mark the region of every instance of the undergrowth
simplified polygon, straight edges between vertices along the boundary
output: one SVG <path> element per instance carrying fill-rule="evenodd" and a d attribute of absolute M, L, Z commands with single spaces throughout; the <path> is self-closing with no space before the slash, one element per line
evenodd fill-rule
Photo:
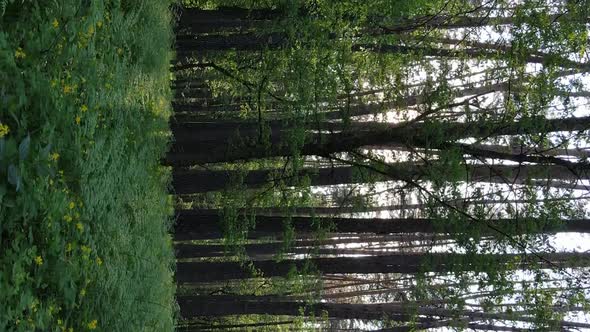
<path fill-rule="evenodd" d="M 173 272 L 174 260 L 169 233 L 172 206 L 167 190 L 169 171 L 158 164 L 169 141 L 168 118 L 170 114 L 169 70 L 171 35 L 170 2 L 157 0 L 115 1 L 52 1 L 2 0 L 0 23 L 0 331 L 172 331 L 175 307 Z"/>

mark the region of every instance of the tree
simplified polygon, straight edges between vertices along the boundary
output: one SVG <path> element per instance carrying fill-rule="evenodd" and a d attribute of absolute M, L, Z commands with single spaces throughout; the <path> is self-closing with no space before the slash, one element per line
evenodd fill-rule
<path fill-rule="evenodd" d="M 561 230 L 587 231 L 586 197 L 589 163 L 583 136 L 590 127 L 589 117 L 576 112 L 589 93 L 582 79 L 590 67 L 585 57 L 590 3 L 584 1 L 400 1 L 332 2 L 302 1 L 252 6 L 244 0 L 217 0 L 214 7 L 187 9 L 180 14 L 176 47 L 178 59 L 171 65 L 177 77 L 172 149 L 162 162 L 173 167 L 172 187 L 180 198 L 174 240 L 198 242 L 176 244 L 179 258 L 200 258 L 178 263 L 177 282 L 192 284 L 192 295 L 179 297 L 181 311 L 188 319 L 200 314 L 220 319 L 228 315 L 272 314 L 315 317 L 326 315 L 335 319 L 364 319 L 379 322 L 377 328 L 387 331 L 448 327 L 496 330 L 519 330 L 504 323 L 517 321 L 524 326 L 546 330 L 587 326 L 565 321 L 564 314 L 584 305 L 583 280 L 578 273 L 588 264 L 586 255 L 553 248 L 551 233 Z M 316 286 L 316 280 L 333 280 L 358 278 L 354 286 L 333 285 L 344 293 L 325 297 L 326 302 L 311 301 L 305 297 L 330 288 Z M 405 294 L 391 301 L 377 276 L 404 279 Z M 219 286 L 223 295 L 203 297 L 213 285 Z M 386 304 L 366 303 L 366 296 L 389 300 Z M 246 327 L 248 323 L 228 320 L 224 326 Z M 371 217 L 382 212 L 393 214 L 389 219 Z M 429 253 L 429 247 L 445 249 L 445 253 Z M 523 280 L 522 271 L 534 275 L 534 280 Z M 544 280 L 555 280 L 560 285 L 550 288 Z M 281 295 L 287 287 L 291 298 Z M 399 235 L 413 238 L 404 242 Z"/>

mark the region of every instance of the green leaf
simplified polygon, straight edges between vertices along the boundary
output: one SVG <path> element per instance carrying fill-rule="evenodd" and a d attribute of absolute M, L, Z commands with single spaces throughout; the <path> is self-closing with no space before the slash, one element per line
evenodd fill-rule
<path fill-rule="evenodd" d="M 50 171 L 50 167 L 45 163 L 41 163 L 36 165 L 36 169 L 39 176 L 44 177 L 51 175 Z"/>
<path fill-rule="evenodd" d="M 52 146 L 52 145 L 50 142 L 47 146 L 40 151 L 40 158 L 41 160 L 45 160 L 48 159 Z"/>
<path fill-rule="evenodd" d="M 16 187 L 16 188 L 17 193 L 20 189 L 22 184 L 18 169 L 17 168 L 14 164 L 10 164 L 8 168 L 8 172 L 7 176 L 8 178 L 8 182 Z"/>
<path fill-rule="evenodd" d="M 5 153 L 5 151 L 6 143 L 4 138 L 1 138 L 0 141 L 0 160 L 3 160 Z"/>
<path fill-rule="evenodd" d="M 6 186 L 2 184 L 0 184 L 0 203 L 2 203 L 5 193 L 6 195 L 7 189 L 6 191 Z"/>
<path fill-rule="evenodd" d="M 28 155 L 30 147 L 30 135 L 27 135 L 27 137 L 21 141 L 20 145 L 19 146 L 19 159 L 21 160 L 25 160 Z"/>
<path fill-rule="evenodd" d="M 16 154 L 17 150 L 16 142 L 13 138 L 9 138 L 5 140 L 4 155 L 8 159 L 14 158 Z"/>

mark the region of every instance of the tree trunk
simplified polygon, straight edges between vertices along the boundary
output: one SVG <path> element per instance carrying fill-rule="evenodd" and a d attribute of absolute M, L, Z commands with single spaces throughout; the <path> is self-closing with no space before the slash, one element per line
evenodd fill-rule
<path fill-rule="evenodd" d="M 198 51 L 226 51 L 230 50 L 247 51 L 255 51 L 267 49 L 275 49 L 287 46 L 288 40 L 285 34 L 275 33 L 261 35 L 254 33 L 244 33 L 242 34 L 220 35 L 208 35 L 188 36 L 176 41 L 176 50 L 178 58 L 188 57 L 191 53 Z"/>
<path fill-rule="evenodd" d="M 294 267 L 300 272 L 309 263 L 316 267 L 320 273 L 356 273 L 360 274 L 379 273 L 403 273 L 408 274 L 424 272 L 482 271 L 494 266 L 505 268 L 507 263 L 512 263 L 516 260 L 521 260 L 518 268 L 524 268 L 532 264 L 537 267 L 546 268 L 584 267 L 590 265 L 590 258 L 589 254 L 569 253 L 559 253 L 557 254 L 542 254 L 545 260 L 541 261 L 533 256 L 525 257 L 513 254 L 499 255 L 486 254 L 477 256 L 476 261 L 470 256 L 459 254 L 430 254 L 426 255 L 406 254 L 395 254 L 363 257 L 317 258 L 309 258 L 305 260 L 284 260 L 279 262 L 272 260 L 253 261 L 253 267 L 265 277 L 275 277 L 286 276 Z M 176 282 L 183 283 L 206 282 L 248 278 L 252 277 L 251 272 L 236 262 L 179 262 L 177 265 Z"/>
<path fill-rule="evenodd" d="M 289 224 L 299 233 L 311 233 L 317 229 L 317 225 L 322 225 L 334 232 L 343 233 L 361 233 L 384 234 L 407 233 L 453 233 L 468 232 L 471 227 L 461 227 L 443 220 L 439 220 L 416 218 L 390 218 L 386 219 L 372 218 L 368 219 L 362 218 L 290 217 Z M 561 220 L 560 224 L 543 219 L 528 218 L 530 219 L 501 219 L 489 220 L 488 223 L 504 230 L 509 233 L 522 234 L 533 232 L 555 232 L 560 231 L 589 233 L 590 229 L 590 220 L 584 219 Z M 183 240 L 198 239 L 205 235 L 222 237 L 221 221 L 218 216 L 213 214 L 207 215 L 200 214 L 199 210 L 179 210 L 177 214 L 177 219 L 174 230 L 176 240 Z M 281 216 L 256 216 L 256 231 L 267 235 L 279 234 L 284 231 L 284 222 L 288 219 Z M 481 225 L 472 225 L 476 228 Z"/>
<path fill-rule="evenodd" d="M 535 323 L 536 319 L 534 317 L 504 313 L 484 312 L 468 310 L 455 310 L 443 308 L 423 306 L 411 303 L 354 304 L 348 303 L 334 303 L 326 302 L 314 304 L 284 300 L 252 300 L 248 298 L 243 299 L 239 296 L 183 296 L 176 298 L 181 308 L 180 313 L 185 318 L 190 318 L 202 316 L 219 316 L 257 314 L 283 315 L 296 316 L 300 315 L 302 310 L 305 315 L 321 316 L 325 311 L 329 318 L 375 320 L 381 320 L 385 317 L 398 322 L 409 322 L 413 321 L 424 323 L 423 328 L 430 328 L 446 326 L 454 326 L 459 327 L 464 326 L 469 322 L 485 320 L 513 321 Z M 559 320 L 548 320 L 547 323 L 561 327 L 568 327 L 589 328 L 590 324 Z M 441 323 L 442 319 L 450 319 Z"/>
<path fill-rule="evenodd" d="M 464 123 L 439 124 L 419 123 L 401 124 L 388 128 L 379 130 L 358 132 L 344 132 L 325 135 L 313 135 L 300 150 L 301 155 L 329 156 L 330 154 L 355 150 L 364 146 L 398 143 L 421 148 L 444 148 L 449 146 L 449 142 L 454 142 L 460 139 L 469 138 L 480 138 L 504 135 L 521 135 L 562 131 L 581 131 L 590 128 L 590 117 L 572 117 L 561 119 L 548 119 L 542 118 L 534 119 L 536 125 L 531 126 L 531 120 L 525 121 L 526 125 L 519 121 L 513 122 L 499 122 L 482 124 Z M 272 142 L 270 147 L 256 145 L 230 149 L 225 145 L 212 145 L 204 146 L 183 142 L 172 146 L 171 150 L 167 155 L 165 163 L 169 165 L 186 165 L 244 160 L 269 157 L 284 157 L 292 155 L 292 148 L 278 142 Z"/>
<path fill-rule="evenodd" d="M 176 33 L 207 33 L 216 32 L 224 30 L 244 31 L 244 30 L 260 26 L 266 22 L 278 18 L 282 13 L 276 10 L 266 9 L 245 9 L 237 7 L 221 7 L 214 10 L 204 10 L 196 8 L 182 8 L 176 28 Z"/>
<path fill-rule="evenodd" d="M 238 183 L 248 188 L 258 188 L 268 184 L 281 182 L 288 186 L 296 186 L 303 177 L 307 177 L 311 186 L 326 186 L 357 183 L 370 183 L 390 180 L 382 175 L 373 173 L 369 170 L 356 167 L 345 166 L 339 167 L 312 169 L 305 169 L 294 175 L 282 175 L 279 170 L 254 170 L 243 174 L 239 171 L 211 170 L 190 170 L 174 169 L 172 184 L 176 194 L 190 194 L 221 190 L 227 187 L 231 180 L 243 176 L 243 182 Z M 588 179 L 588 173 L 574 174 L 567 167 L 555 165 L 548 166 L 542 165 L 465 165 L 465 176 L 459 180 L 467 182 L 480 182 L 518 184 L 525 184 L 529 180 L 547 181 L 549 186 L 571 189 L 576 189 L 575 183 L 569 183 L 564 181 L 574 182 L 579 179 Z M 429 170 L 424 164 L 408 162 L 390 164 L 390 171 L 407 178 L 415 179 L 430 180 Z"/>

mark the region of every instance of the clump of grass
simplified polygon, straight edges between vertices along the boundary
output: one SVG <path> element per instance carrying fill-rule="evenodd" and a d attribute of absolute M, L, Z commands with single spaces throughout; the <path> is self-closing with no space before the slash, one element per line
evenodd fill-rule
<path fill-rule="evenodd" d="M 58 1 L 40 4 L 36 1 L 3 1 L 0 24 L 0 331 L 42 331 L 164 331 L 173 329 L 174 302 L 173 259 L 169 230 L 172 205 L 166 189 L 169 179 L 168 171 L 158 164 L 167 147 L 170 92 L 168 87 L 171 35 L 169 2 L 156 0 L 135 1 Z"/>

